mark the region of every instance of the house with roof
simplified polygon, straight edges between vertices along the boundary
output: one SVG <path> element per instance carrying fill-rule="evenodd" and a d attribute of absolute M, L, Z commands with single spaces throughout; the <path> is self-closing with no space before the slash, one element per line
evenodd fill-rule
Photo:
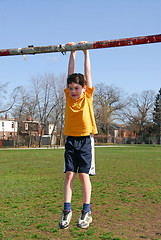
<path fill-rule="evenodd" d="M 17 122 L 14 118 L 10 118 L 9 119 L 8 114 L 6 114 L 5 117 L 0 116 L 0 140 L 11 140 L 16 136 L 17 136 L 18 123 Z"/>
<path fill-rule="evenodd" d="M 130 140 L 130 141 L 134 141 L 136 137 L 136 134 L 132 132 L 134 131 L 129 131 L 126 127 L 126 126 L 119 124 L 111 123 L 113 124 L 109 124 L 109 128 L 108 135 L 106 134 L 102 135 L 104 134 L 99 135 L 99 134 L 95 136 L 95 139 L 96 143 L 105 143 L 124 144 L 129 143 L 129 138 Z"/>

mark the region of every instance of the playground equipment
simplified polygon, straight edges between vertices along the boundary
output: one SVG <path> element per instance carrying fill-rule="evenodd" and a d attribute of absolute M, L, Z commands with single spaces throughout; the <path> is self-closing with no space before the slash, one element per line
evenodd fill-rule
<path fill-rule="evenodd" d="M 0 50 L 0 56 L 9 56 L 16 55 L 39 54 L 43 53 L 60 52 L 64 54 L 68 51 L 94 49 L 106 48 L 117 47 L 127 46 L 145 44 L 156 43 L 161 42 L 161 34 L 157 34 L 159 35 L 155 35 L 136 37 L 119 39 L 111 40 L 88 42 L 81 44 L 77 43 L 79 44 L 70 45 L 66 44 L 47 46 L 35 47 L 31 45 L 26 48 L 22 48 L 4 49 Z"/>

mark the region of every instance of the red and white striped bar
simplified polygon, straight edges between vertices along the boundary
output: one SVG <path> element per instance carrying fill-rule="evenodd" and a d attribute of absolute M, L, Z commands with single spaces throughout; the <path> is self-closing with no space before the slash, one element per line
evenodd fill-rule
<path fill-rule="evenodd" d="M 159 35 L 155 35 L 136 37 L 129 38 L 110 40 L 101 41 L 82 43 L 84 44 L 77 44 L 71 45 L 65 44 L 59 45 L 45 46 L 39 47 L 29 46 L 26 48 L 24 48 L 4 49 L 0 50 L 0 56 L 22 55 L 33 54 L 49 53 L 54 52 L 60 52 L 65 53 L 63 52 L 78 50 L 95 49 L 106 48 L 119 47 L 136 45 L 145 44 L 156 43 L 161 42 L 161 34 L 157 34 Z"/>

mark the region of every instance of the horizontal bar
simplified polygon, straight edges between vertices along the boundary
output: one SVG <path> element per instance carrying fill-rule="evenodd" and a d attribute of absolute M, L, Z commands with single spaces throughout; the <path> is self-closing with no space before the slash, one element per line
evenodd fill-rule
<path fill-rule="evenodd" d="M 71 45 L 65 44 L 59 45 L 45 46 L 39 47 L 29 46 L 26 48 L 22 48 L 4 49 L 0 50 L 0 56 L 22 55 L 33 54 L 47 53 L 56 52 L 62 52 L 79 50 L 94 49 L 107 48 L 116 47 L 127 46 L 145 44 L 156 43 L 161 42 L 161 34 L 157 34 L 159 35 L 155 35 L 136 37 L 129 38 L 110 40 L 92 42 L 88 42 L 81 44 L 77 44 Z"/>

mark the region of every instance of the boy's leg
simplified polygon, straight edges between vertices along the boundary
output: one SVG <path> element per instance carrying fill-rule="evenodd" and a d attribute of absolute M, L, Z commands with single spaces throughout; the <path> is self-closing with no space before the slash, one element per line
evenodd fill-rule
<path fill-rule="evenodd" d="M 78 227 L 83 228 L 87 228 L 92 221 L 92 218 L 90 210 L 90 206 L 91 192 L 91 184 L 89 176 L 89 174 L 83 173 L 79 173 L 79 177 L 82 184 L 83 203 L 83 211 L 82 209 L 81 214 L 79 220 L 77 224 Z"/>
<path fill-rule="evenodd" d="M 64 184 L 64 210 L 63 210 L 61 219 L 59 223 L 59 228 L 63 229 L 67 229 L 69 226 L 69 224 L 71 220 L 72 216 L 71 205 L 71 201 L 73 188 L 73 184 L 75 176 L 76 173 L 68 171 L 66 173 L 66 178 Z"/>
<path fill-rule="evenodd" d="M 64 184 L 64 203 L 66 202 L 71 203 L 72 194 L 73 190 L 73 184 L 76 173 L 68 171 L 66 173 L 66 178 Z"/>
<path fill-rule="evenodd" d="M 88 204 L 90 204 L 91 194 L 91 184 L 89 176 L 89 174 L 83 173 L 79 173 L 79 176 L 82 186 L 83 202 L 83 203 Z"/>

